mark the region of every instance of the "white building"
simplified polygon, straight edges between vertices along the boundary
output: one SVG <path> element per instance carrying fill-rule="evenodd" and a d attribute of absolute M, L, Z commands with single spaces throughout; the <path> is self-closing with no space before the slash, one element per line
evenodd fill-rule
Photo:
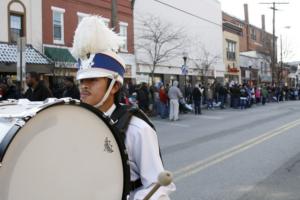
<path fill-rule="evenodd" d="M 224 79 L 225 67 L 223 61 L 223 45 L 222 22 L 222 14 L 220 2 L 216 0 L 190 0 L 186 1 L 178 0 L 135 0 L 134 17 L 135 36 L 138 36 L 142 25 L 138 22 L 140 17 L 150 15 L 159 17 L 164 22 L 172 24 L 177 28 L 183 28 L 187 39 L 191 42 L 187 42 L 185 49 L 178 49 L 179 52 L 178 57 L 163 63 L 158 66 L 155 71 L 155 81 L 161 81 L 168 83 L 175 79 L 183 81 L 185 77 L 180 75 L 182 74 L 181 67 L 183 64 L 183 52 L 186 52 L 188 56 L 187 63 L 189 68 L 187 78 L 190 83 L 198 81 L 201 73 L 195 66 L 193 59 L 198 59 L 203 56 L 199 55 L 201 46 L 213 57 L 218 57 L 217 61 L 213 63 L 209 70 L 209 76 L 222 80 Z M 135 48 L 135 52 L 137 63 L 137 75 L 149 76 L 150 71 L 149 65 L 151 64 L 148 58 L 137 48 Z M 137 37 L 135 39 L 135 44 L 138 44 Z"/>
<path fill-rule="evenodd" d="M 266 83 L 270 83 L 272 82 L 271 69 L 270 64 L 271 60 L 270 56 L 264 55 L 258 52 L 254 51 L 249 51 L 247 52 L 241 52 L 240 55 L 240 65 L 241 69 L 244 73 L 244 77 L 242 74 L 242 82 L 247 82 L 251 81 L 256 84 L 260 82 Z"/>
<path fill-rule="evenodd" d="M 27 44 L 30 44 L 40 51 L 42 50 L 42 0 L 21 0 L 23 1 L 15 0 L 0 0 L 0 11 L 1 15 L 0 26 L 0 41 L 5 42 L 14 42 L 15 38 L 19 33 L 23 36 L 26 36 Z"/>
<path fill-rule="evenodd" d="M 26 61 L 27 71 L 34 71 L 46 73 L 49 73 L 52 69 L 51 61 L 46 57 L 40 53 L 42 50 L 42 0 L 0 0 L 0 11 L 1 15 L 0 26 L 0 71 L 2 75 L 11 74 L 16 74 L 16 67 L 18 59 L 17 48 L 17 42 L 21 36 L 26 38 L 25 56 L 23 57 Z"/>

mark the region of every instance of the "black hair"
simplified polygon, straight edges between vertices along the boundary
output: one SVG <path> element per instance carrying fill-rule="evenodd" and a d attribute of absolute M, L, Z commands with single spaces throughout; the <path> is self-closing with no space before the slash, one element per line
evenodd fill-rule
<path fill-rule="evenodd" d="M 65 76 L 67 77 L 64 77 L 64 80 L 68 81 L 72 83 L 74 83 L 74 81 L 73 77 L 69 76 Z"/>
<path fill-rule="evenodd" d="M 38 73 L 33 71 L 27 73 L 29 74 L 31 78 L 35 79 L 36 81 L 40 81 L 40 77 Z"/>

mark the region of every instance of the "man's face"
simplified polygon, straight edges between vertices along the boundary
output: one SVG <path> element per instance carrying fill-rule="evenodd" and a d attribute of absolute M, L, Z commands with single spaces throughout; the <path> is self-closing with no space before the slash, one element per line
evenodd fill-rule
<path fill-rule="evenodd" d="M 91 78 L 87 79 L 84 79 L 80 80 L 80 98 L 82 102 L 92 105 L 95 105 L 100 102 L 100 101 L 103 97 L 105 94 L 107 89 L 108 79 L 106 78 Z"/>
<path fill-rule="evenodd" d="M 69 80 L 64 80 L 64 83 L 65 87 L 69 88 L 73 86 L 72 82 L 68 81 Z"/>
<path fill-rule="evenodd" d="M 28 87 L 32 87 L 33 85 L 33 81 L 29 73 L 28 75 L 27 73 L 26 78 L 26 83 Z"/>

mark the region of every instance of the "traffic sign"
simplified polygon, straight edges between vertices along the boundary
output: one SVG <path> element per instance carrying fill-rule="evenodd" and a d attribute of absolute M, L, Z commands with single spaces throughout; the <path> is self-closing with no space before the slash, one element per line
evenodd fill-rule
<path fill-rule="evenodd" d="M 183 65 L 182 64 L 181 69 L 183 75 L 187 75 L 188 73 L 188 66 L 187 65 Z"/>

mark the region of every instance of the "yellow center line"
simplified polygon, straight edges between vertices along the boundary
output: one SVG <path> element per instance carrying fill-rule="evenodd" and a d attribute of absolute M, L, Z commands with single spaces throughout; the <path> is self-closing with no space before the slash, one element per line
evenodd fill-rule
<path fill-rule="evenodd" d="M 211 156 L 203 160 L 201 160 L 186 166 L 174 172 L 174 177 L 175 181 L 178 181 L 190 176 L 203 170 L 211 166 L 219 163 L 231 157 L 248 149 L 269 139 L 285 132 L 288 130 L 300 125 L 300 119 L 299 119 L 267 132 L 261 135 L 251 139 L 243 143 L 221 152 Z"/>

